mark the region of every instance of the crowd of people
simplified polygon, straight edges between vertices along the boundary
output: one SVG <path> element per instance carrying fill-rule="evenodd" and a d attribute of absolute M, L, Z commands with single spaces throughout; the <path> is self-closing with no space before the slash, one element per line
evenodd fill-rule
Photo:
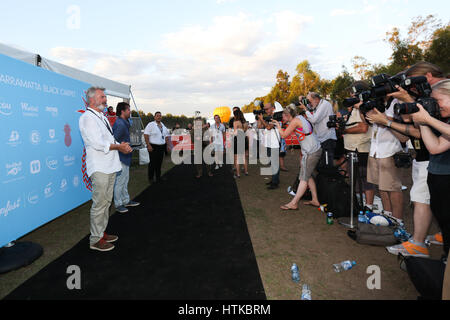
<path fill-rule="evenodd" d="M 334 168 L 340 166 L 349 173 L 348 162 L 342 164 L 346 153 L 358 153 L 358 175 L 363 183 L 358 187 L 365 196 L 365 211 L 373 211 L 375 194 L 377 190 L 383 204 L 383 214 L 399 224 L 403 224 L 403 196 L 400 169 L 395 159 L 398 154 L 404 152 L 406 143 L 410 141 L 415 153 L 412 169 L 413 185 L 409 195 L 414 206 L 414 231 L 412 237 L 404 243 L 386 248 L 389 253 L 406 256 L 430 257 L 427 242 L 443 245 L 445 258 L 450 248 L 450 217 L 445 198 L 450 192 L 450 82 L 439 68 L 427 62 L 420 62 L 401 73 L 406 78 L 424 76 L 432 89 L 431 97 L 439 104 L 439 116 L 432 115 L 418 102 L 418 113 L 400 114 L 395 111 L 397 105 L 403 103 L 414 103 L 420 97 L 414 94 L 414 87 L 410 90 L 397 86 L 395 91 L 382 98 L 385 108 L 360 109 L 364 103 L 362 99 L 342 112 L 336 112 L 330 102 L 315 92 L 311 92 L 305 97 L 299 97 L 299 103 L 288 106 L 282 112 L 282 120 L 275 117 L 275 104 L 265 103 L 261 112 L 256 114 L 254 123 L 248 123 L 239 107 L 233 108 L 233 118 L 227 123 L 223 123 L 219 115 L 215 115 L 213 124 L 205 123 L 198 117 L 187 129 L 193 143 L 201 147 L 200 159 L 194 159 L 194 174 L 196 179 L 201 179 L 205 167 L 208 176 L 213 177 L 216 171 L 231 163 L 235 179 L 241 178 L 241 174 L 249 175 L 249 159 L 270 159 L 270 178 L 267 184 L 268 191 L 280 188 L 280 170 L 286 171 L 283 160 L 286 153 L 286 138 L 295 135 L 300 143 L 301 153 L 299 183 L 292 201 L 280 207 L 283 211 L 299 210 L 299 202 L 309 188 L 313 199 L 304 204 L 320 207 L 319 194 L 314 178 L 318 168 Z M 112 250 L 118 237 L 105 234 L 113 193 L 116 209 L 122 213 L 128 212 L 127 208 L 140 205 L 130 200 L 127 189 L 132 150 L 129 145 L 129 128 L 130 106 L 125 103 L 119 104 L 116 111 L 117 119 L 112 129 L 101 111 L 106 98 L 102 88 L 90 88 L 87 94 L 89 107 L 80 120 L 80 128 L 87 152 L 87 169 L 93 185 L 93 202 L 91 212 L 91 249 L 102 251 Z M 161 112 L 156 112 L 154 121 L 148 124 L 144 131 L 145 141 L 150 157 L 148 178 L 151 183 L 161 182 L 161 167 L 164 156 L 171 151 L 169 130 L 163 125 Z M 357 81 L 349 89 L 349 97 L 358 98 L 358 93 L 370 90 L 370 85 L 364 81 Z M 437 221 L 441 232 L 428 237 L 433 215 Z M 345 120 L 334 126 L 329 126 L 330 118 L 335 115 Z M 207 147 L 212 156 L 212 161 L 206 161 L 203 156 Z M 182 129 L 177 125 L 174 130 Z"/>

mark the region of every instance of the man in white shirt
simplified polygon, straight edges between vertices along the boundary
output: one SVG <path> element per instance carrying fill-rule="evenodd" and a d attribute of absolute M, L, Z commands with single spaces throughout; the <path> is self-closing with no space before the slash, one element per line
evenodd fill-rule
<path fill-rule="evenodd" d="M 318 166 L 321 167 L 334 165 L 334 157 L 337 141 L 337 137 L 335 128 L 328 128 L 327 124 L 329 121 L 330 116 L 334 115 L 333 106 L 329 101 L 322 99 L 320 95 L 311 91 L 307 97 L 309 103 L 315 111 L 309 111 L 302 103 L 300 107 L 305 110 L 308 121 L 313 125 L 315 133 L 321 144 L 324 153 L 323 154 Z"/>
<path fill-rule="evenodd" d="M 103 105 L 107 100 L 103 88 L 92 87 L 88 90 L 86 95 L 89 106 L 86 111 L 81 117 L 79 121 L 79 126 L 86 150 L 86 163 L 87 173 L 92 182 L 92 205 L 90 213 L 90 228 L 91 232 L 90 241 L 90 249 L 105 252 L 115 249 L 112 243 L 118 240 L 118 236 L 108 235 L 105 233 L 109 219 L 109 210 L 113 196 L 116 173 L 121 171 L 122 169 L 119 157 L 119 151 L 125 154 L 130 154 L 132 150 L 128 143 L 118 144 L 115 140 L 111 126 L 103 113 Z"/>
<path fill-rule="evenodd" d="M 392 215 L 399 220 L 403 220 L 403 201 L 402 184 L 400 178 L 400 170 L 395 166 L 394 155 L 403 150 L 400 142 L 396 136 L 389 129 L 393 122 L 394 118 L 394 105 L 400 102 L 395 98 L 386 110 L 385 113 L 389 120 L 387 126 L 378 125 L 374 123 L 372 130 L 371 146 L 369 156 L 367 178 L 368 182 L 378 186 L 382 200 L 384 210 L 387 215 Z M 376 113 L 375 109 L 366 113 L 369 118 L 372 113 Z"/>
<path fill-rule="evenodd" d="M 281 144 L 281 139 L 278 132 L 274 126 L 274 125 L 265 121 L 263 115 L 258 115 L 258 129 L 264 129 L 263 142 L 264 145 L 267 150 L 267 156 L 271 159 L 272 179 L 271 181 L 267 183 L 269 190 L 273 190 L 279 188 L 280 178 L 280 170 L 279 155 Z M 275 106 L 271 103 L 265 103 L 264 106 L 265 116 L 273 116 L 275 111 Z"/>
<path fill-rule="evenodd" d="M 162 122 L 162 116 L 161 112 L 156 112 L 154 117 L 155 121 L 149 123 L 145 129 L 144 133 L 144 137 L 146 142 L 150 157 L 150 161 L 148 173 L 148 178 L 150 183 L 154 182 L 154 178 L 156 175 L 156 182 L 161 182 L 161 170 L 162 164 L 166 150 L 169 152 L 168 148 L 170 136 L 169 132 L 165 125 Z"/>

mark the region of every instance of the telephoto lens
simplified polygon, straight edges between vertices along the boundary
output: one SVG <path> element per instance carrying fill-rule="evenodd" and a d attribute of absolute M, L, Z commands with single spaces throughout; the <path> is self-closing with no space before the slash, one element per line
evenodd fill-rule
<path fill-rule="evenodd" d="M 396 104 L 394 107 L 394 111 L 396 115 L 400 115 L 402 114 L 404 115 L 411 114 L 419 112 L 419 108 L 417 107 L 417 103 L 403 103 L 401 104 Z"/>

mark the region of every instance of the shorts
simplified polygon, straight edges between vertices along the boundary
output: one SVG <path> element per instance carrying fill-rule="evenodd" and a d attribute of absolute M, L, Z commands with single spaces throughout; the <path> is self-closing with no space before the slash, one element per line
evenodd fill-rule
<path fill-rule="evenodd" d="M 320 149 L 314 153 L 310 154 L 308 154 L 304 153 L 301 162 L 301 168 L 299 178 L 300 181 L 306 181 L 306 182 L 311 178 L 314 171 L 316 169 L 319 162 L 322 156 L 322 149 Z"/>
<path fill-rule="evenodd" d="M 427 181 L 428 177 L 428 169 L 429 161 L 422 161 L 418 162 L 415 160 L 413 161 L 412 172 L 413 185 L 410 192 L 411 202 L 421 203 L 430 205 L 430 198 L 431 198 Z"/>
<path fill-rule="evenodd" d="M 392 156 L 388 158 L 376 159 L 372 157 L 369 157 L 368 164 L 367 177 L 367 181 L 372 184 L 377 185 L 380 191 L 393 192 L 402 192 L 402 184 L 400 178 L 400 170 L 395 166 L 394 157 Z"/>

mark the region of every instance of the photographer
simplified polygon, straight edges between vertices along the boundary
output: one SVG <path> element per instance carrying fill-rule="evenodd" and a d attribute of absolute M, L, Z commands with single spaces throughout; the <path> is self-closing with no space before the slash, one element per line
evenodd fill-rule
<path fill-rule="evenodd" d="M 327 126 L 330 116 L 334 115 L 333 108 L 330 102 L 321 98 L 319 94 L 312 92 L 310 92 L 307 97 L 309 103 L 312 107 L 313 111 L 309 111 L 302 101 L 304 97 L 300 97 L 300 106 L 306 113 L 308 119 L 314 127 L 314 132 L 321 144 L 324 153 L 319 163 L 319 167 L 330 167 L 334 166 L 334 157 L 337 141 L 336 130 Z"/>
<path fill-rule="evenodd" d="M 413 185 L 411 189 L 410 196 L 411 201 L 414 205 L 414 233 L 412 239 L 396 246 L 387 247 L 388 252 L 397 255 L 400 253 L 405 256 L 429 257 L 429 250 L 425 244 L 425 240 L 427 233 L 432 221 L 432 215 L 430 205 L 430 194 L 427 182 L 427 170 L 429 163 L 429 153 L 424 144 L 421 138 L 420 130 L 414 127 L 411 123 L 411 115 L 402 115 L 399 122 L 395 121 L 390 124 L 391 131 L 402 143 L 410 140 L 416 153 L 416 157 L 412 164 L 412 173 Z M 381 125 L 388 126 L 390 122 L 387 116 L 374 109 L 375 113 L 368 117 L 371 121 Z M 402 88 L 396 87 L 400 91 L 387 96 L 393 97 L 397 97 L 405 102 L 415 100 Z"/>
<path fill-rule="evenodd" d="M 450 141 L 442 136 L 441 133 L 436 131 L 425 125 L 420 124 L 420 130 L 425 144 L 430 153 L 430 161 L 428 169 L 428 182 L 431 198 L 431 207 L 433 215 L 437 220 L 442 232 L 444 244 L 444 250 L 446 256 L 448 254 L 450 243 L 450 216 L 448 208 L 448 196 L 450 193 Z M 432 97 L 436 99 L 440 107 L 440 115 L 447 123 L 450 116 L 450 80 L 446 80 L 440 82 L 433 86 Z"/>
<path fill-rule="evenodd" d="M 316 185 L 312 175 L 322 155 L 322 149 L 319 141 L 313 132 L 313 128 L 310 122 L 305 117 L 298 115 L 295 106 L 288 106 L 283 112 L 283 123 L 290 123 L 287 129 L 284 131 L 278 121 L 273 121 L 273 123 L 277 128 L 282 138 L 288 137 L 293 133 L 295 133 L 300 141 L 301 149 L 303 155 L 301 165 L 301 169 L 299 177 L 300 182 L 294 199 L 289 203 L 281 207 L 282 210 L 298 210 L 298 203 L 306 191 L 309 186 L 312 196 L 312 201 L 308 204 L 319 207 L 320 205 L 318 198 Z"/>
<path fill-rule="evenodd" d="M 384 209 L 384 213 L 389 216 L 396 218 L 400 224 L 403 218 L 403 202 L 402 185 L 400 179 L 400 170 L 395 166 L 394 155 L 402 151 L 402 147 L 399 139 L 389 130 L 394 121 L 394 105 L 398 102 L 396 99 L 392 100 L 385 97 L 384 104 L 389 106 L 383 114 L 375 107 L 366 114 L 367 119 L 373 123 L 372 131 L 371 146 L 369 155 L 367 177 L 368 182 L 378 186 Z M 385 125 L 377 124 L 373 116 L 384 114 L 387 118 L 387 122 Z"/>
<path fill-rule="evenodd" d="M 364 211 L 372 211 L 375 192 L 375 186 L 367 181 L 367 167 L 371 142 L 371 129 L 365 120 L 363 115 L 360 111 L 359 108 L 362 102 L 353 107 L 349 107 L 349 117 L 348 117 L 344 128 L 338 127 L 338 131 L 343 131 L 343 134 L 345 153 L 356 152 L 358 156 L 358 173 L 359 178 L 362 182 L 362 190 L 359 192 L 364 192 L 366 197 L 366 207 Z M 352 87 L 356 88 L 358 92 L 371 89 L 365 81 L 359 81 L 354 83 Z M 347 163 L 347 171 L 350 171 L 350 163 Z M 354 92 L 350 96 L 355 97 Z M 356 188 L 359 188 L 358 183 Z"/>
<path fill-rule="evenodd" d="M 274 128 L 274 124 L 266 122 L 263 115 L 259 113 L 258 118 L 258 129 L 264 129 L 263 140 L 264 145 L 267 150 L 267 156 L 271 159 L 276 159 L 277 162 L 279 162 L 280 142 L 280 137 L 277 130 Z M 280 178 L 280 167 L 279 163 L 275 163 L 271 163 L 272 173 L 272 180 L 267 184 L 269 190 L 273 190 L 279 188 Z M 273 117 L 275 110 L 275 106 L 271 103 L 264 103 L 264 112 L 267 117 Z"/>

